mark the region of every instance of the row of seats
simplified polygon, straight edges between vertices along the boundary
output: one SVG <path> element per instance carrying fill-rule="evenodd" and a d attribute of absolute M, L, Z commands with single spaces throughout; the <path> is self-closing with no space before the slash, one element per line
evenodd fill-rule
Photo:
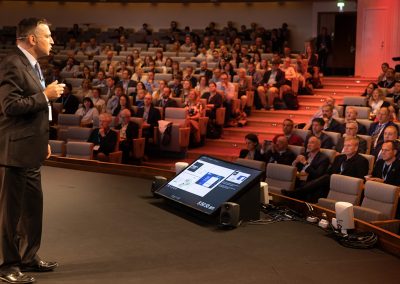
<path fill-rule="evenodd" d="M 319 199 L 317 205 L 333 211 L 335 210 L 335 203 L 339 201 L 349 202 L 354 205 L 354 217 L 397 233 L 399 229 L 400 220 L 395 219 L 399 200 L 400 187 L 368 180 L 365 184 L 362 179 L 336 174 L 332 174 L 330 180 L 330 189 L 327 197 Z M 281 194 L 281 189 L 294 190 L 297 171 L 296 167 L 272 163 L 267 164 L 267 170 L 265 182 L 267 183 L 269 192 Z M 235 162 L 239 164 L 255 168 L 261 170 L 265 169 L 265 163 L 259 161 L 244 159 L 239 159 Z"/>

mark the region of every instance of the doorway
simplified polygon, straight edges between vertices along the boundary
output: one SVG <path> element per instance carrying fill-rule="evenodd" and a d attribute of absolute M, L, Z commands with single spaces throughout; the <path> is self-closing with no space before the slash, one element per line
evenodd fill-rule
<path fill-rule="evenodd" d="M 318 14 L 318 30 L 320 32 L 322 27 L 326 27 L 331 38 L 332 42 L 332 47 L 328 57 L 327 67 L 328 67 L 326 71 L 327 75 L 354 76 L 356 43 L 356 34 L 357 12 L 324 12 Z"/>

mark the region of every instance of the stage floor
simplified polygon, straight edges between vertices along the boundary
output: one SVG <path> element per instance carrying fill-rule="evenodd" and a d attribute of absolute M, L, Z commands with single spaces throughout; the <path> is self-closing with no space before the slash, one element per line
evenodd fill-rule
<path fill-rule="evenodd" d="M 262 225 L 246 225 L 231 231 L 223 231 L 175 214 L 162 200 L 155 200 L 150 195 L 150 180 L 49 167 L 42 167 L 45 205 L 43 238 L 40 254 L 44 260 L 57 260 L 61 265 L 56 271 L 48 273 L 33 273 L 39 283 L 63 284 L 92 283 L 253 283 L 338 283 L 398 283 L 400 276 L 400 260 L 377 249 L 369 250 L 359 250 L 345 248 L 326 236 L 325 232 L 314 226 L 294 221 Z"/>

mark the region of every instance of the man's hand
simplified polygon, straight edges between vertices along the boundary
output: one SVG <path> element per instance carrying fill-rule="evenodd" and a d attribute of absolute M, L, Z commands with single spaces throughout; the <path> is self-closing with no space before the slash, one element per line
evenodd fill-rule
<path fill-rule="evenodd" d="M 49 143 L 48 146 L 48 152 L 46 158 L 47 159 L 49 159 L 52 153 L 51 151 L 51 147 Z"/>
<path fill-rule="evenodd" d="M 44 91 L 44 93 L 49 100 L 53 100 L 58 98 L 59 97 L 60 97 L 64 90 L 65 84 L 58 84 L 58 82 L 57 80 L 48 85 Z"/>

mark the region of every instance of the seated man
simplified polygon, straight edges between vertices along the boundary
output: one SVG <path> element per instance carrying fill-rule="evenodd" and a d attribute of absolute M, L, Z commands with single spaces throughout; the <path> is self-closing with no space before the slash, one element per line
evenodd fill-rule
<path fill-rule="evenodd" d="M 363 179 L 368 173 L 369 167 L 369 163 L 367 159 L 357 153 L 358 149 L 358 139 L 351 137 L 345 138 L 343 153 L 335 157 L 335 159 L 333 163 L 326 173 L 311 181 L 308 180 L 304 185 L 292 192 L 288 191 L 284 191 L 283 193 L 288 196 L 302 200 L 312 202 L 317 202 L 318 198 L 326 197 L 329 191 L 330 177 L 333 174 L 338 174 Z"/>
<path fill-rule="evenodd" d="M 235 88 L 233 84 L 234 83 L 229 82 L 228 74 L 224 72 L 220 74 L 220 81 L 216 83 L 217 89 L 217 93 L 219 93 L 224 99 L 224 104 L 226 108 L 225 119 L 225 124 L 228 125 L 231 120 L 232 120 L 233 116 L 232 102 L 234 98 L 235 94 Z"/>
<path fill-rule="evenodd" d="M 378 143 L 375 148 L 372 149 L 371 154 L 375 156 L 375 161 L 377 161 L 382 158 L 382 151 L 381 151 L 383 143 L 390 141 L 393 141 L 398 140 L 398 130 L 395 126 L 391 125 L 387 127 L 386 127 L 383 132 L 383 141 L 379 142 Z M 398 150 L 397 156 L 400 154 Z"/>
<path fill-rule="evenodd" d="M 139 108 L 138 109 L 135 115 L 137 117 L 142 117 L 144 120 L 143 131 L 142 135 L 147 139 L 148 138 L 152 138 L 153 136 L 154 130 L 153 132 L 154 127 L 158 126 L 158 122 L 161 118 L 161 116 L 159 110 L 154 107 L 152 103 L 152 97 L 150 94 L 146 94 L 144 98 L 144 103 L 143 107 Z"/>
<path fill-rule="evenodd" d="M 312 120 L 311 134 L 307 135 L 307 136 L 305 140 L 304 147 L 307 148 L 309 138 L 313 136 L 318 138 L 321 142 L 321 148 L 330 149 L 331 149 L 335 146 L 330 136 L 322 132 L 325 121 L 321 118 L 316 118 Z"/>
<path fill-rule="evenodd" d="M 168 107 L 178 107 L 178 105 L 176 101 L 170 97 L 171 95 L 171 88 L 167 87 L 164 87 L 163 93 L 161 99 L 157 101 L 156 106 L 163 107 L 164 109 Z"/>
<path fill-rule="evenodd" d="M 62 113 L 67 114 L 75 114 L 79 106 L 79 99 L 75 96 L 72 93 L 72 86 L 70 83 L 66 83 L 65 85 L 64 91 L 61 95 L 55 102 L 58 103 L 62 103 L 63 107 L 62 108 Z"/>
<path fill-rule="evenodd" d="M 346 110 L 345 120 L 346 124 L 348 121 L 356 121 L 358 127 L 357 134 L 363 135 L 367 135 L 367 131 L 365 126 L 357 122 L 358 114 L 357 110 L 353 107 L 349 106 L 345 108 L 347 109 Z"/>
<path fill-rule="evenodd" d="M 324 122 L 325 120 L 324 130 L 326 131 L 335 132 L 343 134 L 344 133 L 344 129 L 343 125 L 333 118 L 333 106 L 329 105 L 326 105 L 322 107 L 322 111 Z"/>
<path fill-rule="evenodd" d="M 322 118 L 323 116 L 322 107 L 326 105 L 330 105 L 333 107 L 332 116 L 334 118 L 338 118 L 339 116 L 340 118 L 339 113 L 335 106 L 335 99 L 332 97 L 330 96 L 326 98 L 325 102 L 320 108 L 313 116 L 310 120 L 310 122 L 305 125 L 303 129 L 309 130 L 311 127 L 312 120 L 315 118 Z"/>
<path fill-rule="evenodd" d="M 384 128 L 385 130 L 388 126 L 392 125 L 398 129 L 397 125 L 390 121 L 389 109 L 386 107 L 381 107 L 378 112 L 377 117 L 378 121 L 371 124 L 370 126 L 368 136 L 369 134 L 372 138 L 372 149 L 374 150 L 379 143 L 383 141 L 384 137 L 383 132 L 384 134 Z"/>
<path fill-rule="evenodd" d="M 272 141 L 274 142 L 272 143 L 276 143 L 278 137 L 283 136 L 284 136 L 287 138 L 289 146 L 290 145 L 304 146 L 304 142 L 302 138 L 299 136 L 293 133 L 294 124 L 293 120 L 289 119 L 285 119 L 283 122 L 282 128 L 283 130 L 283 134 L 279 134 L 274 137 Z"/>
<path fill-rule="evenodd" d="M 337 146 L 336 144 L 335 149 L 339 154 L 343 151 L 345 139 L 349 137 L 353 137 L 359 140 L 358 153 L 362 153 L 365 154 L 367 149 L 367 141 L 357 135 L 358 127 L 358 125 L 356 121 L 348 121 L 346 124 L 345 132 L 341 138 L 338 141 Z"/>
<path fill-rule="evenodd" d="M 119 147 L 122 152 L 122 163 L 127 164 L 129 161 L 130 155 L 133 145 L 133 139 L 138 138 L 139 132 L 139 126 L 135 123 L 130 120 L 131 114 L 130 109 L 123 109 L 119 115 L 119 121 L 122 121 L 114 128 L 119 131 L 120 135 L 119 136 Z"/>
<path fill-rule="evenodd" d="M 396 158 L 398 151 L 398 143 L 392 141 L 388 141 L 383 143 L 382 148 L 382 159 L 379 159 L 375 164 L 371 177 L 367 177 L 366 180 L 370 180 L 380 182 L 397 186 L 400 186 L 400 160 Z"/>
<path fill-rule="evenodd" d="M 313 135 L 309 140 L 307 146 L 306 155 L 298 155 L 294 161 L 293 161 L 292 165 L 296 167 L 301 175 L 307 175 L 307 181 L 311 181 L 321 176 L 325 173 L 329 166 L 329 158 L 320 151 L 321 145 L 321 140 Z"/>
<path fill-rule="evenodd" d="M 285 85 L 285 73 L 279 68 L 280 60 L 273 60 L 272 65 L 272 69 L 265 72 L 262 79 L 261 84 L 257 89 L 257 92 L 261 103 L 264 108 L 270 109 L 273 105 L 274 98 L 279 96 L 279 91 L 281 86 Z"/>
<path fill-rule="evenodd" d="M 273 142 L 270 148 L 265 154 L 265 160 L 267 164 L 270 163 L 275 163 L 288 165 L 292 165 L 293 162 L 295 158 L 296 158 L 294 153 L 289 149 L 288 148 L 288 141 L 286 137 L 284 136 L 279 136 L 276 140 L 276 142 Z"/>
<path fill-rule="evenodd" d="M 110 125 L 112 120 L 112 116 L 107 113 L 101 113 L 99 119 L 100 127 L 94 129 L 89 137 L 87 142 L 91 142 L 95 145 L 94 150 L 95 159 L 106 162 L 109 161 L 109 154 L 115 150 L 118 137 L 117 133 L 115 131 L 111 130 Z"/>

